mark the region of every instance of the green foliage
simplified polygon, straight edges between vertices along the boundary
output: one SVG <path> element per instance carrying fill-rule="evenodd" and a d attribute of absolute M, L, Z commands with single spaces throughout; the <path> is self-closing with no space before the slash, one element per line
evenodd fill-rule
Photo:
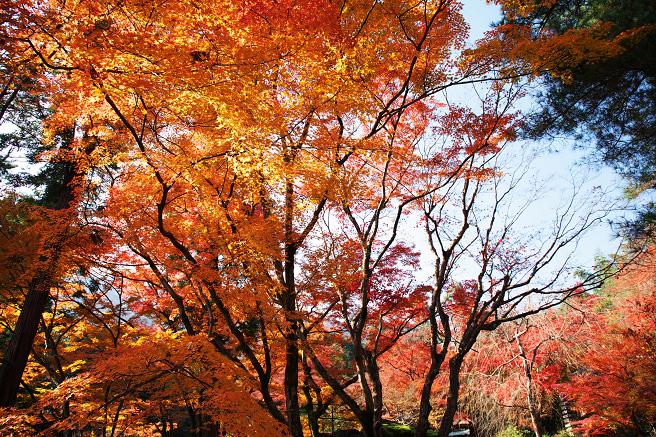
<path fill-rule="evenodd" d="M 581 64 L 564 75 L 553 76 L 546 73 L 543 78 L 544 87 L 537 97 L 542 107 L 528 119 L 525 134 L 532 138 L 553 138 L 563 134 L 576 138 L 579 145 L 595 144 L 598 158 L 614 168 L 632 183 L 630 196 L 656 187 L 656 104 L 656 52 L 656 3 L 652 0 L 559 0 L 536 10 L 535 14 L 524 20 L 537 31 L 547 29 L 563 34 L 574 29 L 598 28 L 602 37 L 619 41 L 622 50 L 619 54 L 594 62 Z M 653 226 L 656 209 L 648 204 L 632 223 L 625 224 L 623 231 L 632 240 Z"/>
<path fill-rule="evenodd" d="M 405 425 L 396 423 L 385 423 L 382 428 L 384 437 L 413 437 L 415 433 L 415 429 L 409 425 Z M 436 437 L 438 433 L 434 430 L 429 430 L 427 434 L 428 437 Z"/>
<path fill-rule="evenodd" d="M 21 191 L 25 196 L 21 200 L 38 205 L 55 208 L 60 200 L 62 188 L 70 178 L 71 164 L 60 161 L 44 162 L 43 154 L 55 150 L 68 148 L 73 140 L 74 133 L 73 129 L 64 129 L 56 133 L 50 141 L 45 141 L 44 128 L 44 120 L 52 114 L 50 104 L 44 96 L 38 93 L 40 87 L 37 83 L 24 79 L 14 99 L 9 102 L 0 122 L 2 129 L 0 133 L 0 184 Z M 0 64 L 0 71 L 4 69 Z"/>
<path fill-rule="evenodd" d="M 7 106 L 0 123 L 3 125 L 0 134 L 0 177 L 3 183 L 16 186 L 24 184 L 32 177 L 26 174 L 9 173 L 19 165 L 23 168 L 28 162 L 33 162 L 38 154 L 43 151 L 42 147 L 43 129 L 43 121 L 48 114 L 44 100 L 29 91 L 36 85 L 27 81 L 22 84 L 22 89 L 16 92 L 15 98 L 8 102 L 4 102 Z M 0 71 L 5 70 L 0 64 Z"/>
<path fill-rule="evenodd" d="M 518 428 L 514 426 L 510 426 L 498 433 L 497 433 L 496 437 L 531 437 L 532 433 L 527 430 Z"/>

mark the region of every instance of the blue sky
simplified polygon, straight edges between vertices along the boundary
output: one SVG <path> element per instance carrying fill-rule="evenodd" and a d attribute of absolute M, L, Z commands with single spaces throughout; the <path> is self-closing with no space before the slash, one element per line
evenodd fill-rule
<path fill-rule="evenodd" d="M 613 196 L 622 197 L 622 191 L 625 185 L 624 181 L 613 171 L 607 167 L 595 163 L 588 145 L 580 143 L 577 148 L 572 140 L 564 138 L 541 146 L 546 150 L 551 150 L 551 153 L 545 153 L 535 164 L 549 173 L 556 184 L 568 185 L 572 173 L 582 176 L 585 172 L 590 187 L 601 187 L 610 191 Z M 470 43 L 481 37 L 485 31 L 489 29 L 491 24 L 500 20 L 500 8 L 483 0 L 463 0 L 463 14 L 466 20 L 470 25 Z M 618 241 L 615 237 L 615 232 L 608 226 L 602 226 L 589 238 L 585 239 L 584 245 L 580 247 L 581 256 L 582 260 L 597 255 L 613 252 L 617 246 Z M 535 212 L 535 217 L 543 217 L 547 214 L 549 207 L 549 202 L 545 202 L 544 206 Z M 528 101 L 528 105 L 536 103 Z M 557 196 L 551 196 L 555 201 Z"/>
<path fill-rule="evenodd" d="M 463 0 L 463 14 L 467 22 L 471 26 L 470 37 L 470 41 L 474 41 L 482 36 L 484 31 L 489 29 L 490 24 L 499 20 L 500 16 L 500 10 L 498 6 L 489 4 L 483 0 Z"/>
<path fill-rule="evenodd" d="M 592 201 L 594 197 L 609 205 L 614 204 L 618 207 L 627 203 L 623 200 L 624 181 L 609 168 L 593 163 L 592 150 L 587 144 L 575 144 L 571 139 L 563 138 L 554 141 L 539 143 L 520 141 L 510 146 L 508 172 L 526 170 L 528 174 L 527 179 L 516 191 L 515 205 L 519 205 L 531 196 L 536 185 L 542 184 L 545 188 L 539 197 L 534 198 L 531 207 L 525 211 L 518 227 L 528 234 L 543 228 L 547 233 L 551 226 L 560 206 L 568 202 L 573 190 L 580 189 L 581 201 Z M 590 268 L 597 256 L 606 256 L 616 252 L 620 242 L 609 222 L 621 218 L 627 212 L 618 210 L 585 235 L 575 249 L 571 261 L 572 267 Z M 500 19 L 499 7 L 487 3 L 483 0 L 464 0 L 463 14 L 470 27 L 469 43 L 473 44 L 492 24 Z M 404 231 L 407 240 L 412 242 L 422 255 L 422 272 L 428 276 L 432 273 L 433 260 L 426 242 L 418 235 L 424 232 L 410 224 Z M 449 93 L 449 97 L 466 102 L 471 91 L 461 87 Z M 513 161 L 527 153 L 536 155 L 526 167 L 520 164 L 513 169 Z M 537 103 L 526 97 L 521 105 L 521 109 L 528 110 Z M 465 277 L 471 273 L 463 271 L 461 275 Z M 475 270 L 475 264 L 470 267 Z"/>

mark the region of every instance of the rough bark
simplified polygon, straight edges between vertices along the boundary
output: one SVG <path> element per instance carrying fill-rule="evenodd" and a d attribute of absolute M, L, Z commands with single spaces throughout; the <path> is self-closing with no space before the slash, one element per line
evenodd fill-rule
<path fill-rule="evenodd" d="M 463 356 L 457 355 L 449 361 L 449 386 L 445 411 L 440 421 L 438 432 L 438 437 L 448 437 L 451 430 L 458 405 L 460 384 L 460 372 L 463 360 Z"/>
<path fill-rule="evenodd" d="M 41 255 L 39 269 L 28 285 L 28 291 L 15 327 L 5 352 L 0 370 L 0 407 L 10 407 L 15 404 L 20 383 L 27 363 L 43 312 L 49 297 L 49 291 L 57 279 L 53 275 L 60 258 L 65 235 L 58 234 L 45 244 L 43 255 Z M 54 210 L 64 210 L 69 208 L 75 199 L 74 186 L 75 180 L 78 175 L 74 164 L 68 163 L 65 167 Z M 66 148 L 70 147 L 74 134 L 74 128 L 62 134 L 62 139 Z M 90 154 L 94 148 L 90 148 L 85 151 Z"/>
<path fill-rule="evenodd" d="M 41 317 L 46 305 L 53 280 L 51 273 L 55 259 L 40 271 L 39 271 L 29 284 L 29 288 L 18 319 L 5 353 L 0 373 L 0 407 L 10 407 L 15 404 L 19 387 L 38 328 Z"/>
<path fill-rule="evenodd" d="M 287 289 L 281 299 L 285 312 L 288 325 L 285 331 L 286 351 L 286 358 L 284 376 L 284 384 L 287 422 L 291 435 L 295 437 L 303 437 L 303 433 L 300 418 L 300 411 L 298 395 L 299 371 L 298 324 L 295 313 L 296 308 L 295 274 L 294 269 L 296 248 L 288 246 L 286 251 L 285 274 L 285 280 Z"/>
<path fill-rule="evenodd" d="M 300 420 L 300 412 L 298 396 L 298 370 L 299 352 L 296 337 L 290 334 L 286 340 L 286 360 L 284 380 L 286 407 L 286 413 L 288 425 L 291 434 L 295 437 L 303 437 L 302 426 Z"/>

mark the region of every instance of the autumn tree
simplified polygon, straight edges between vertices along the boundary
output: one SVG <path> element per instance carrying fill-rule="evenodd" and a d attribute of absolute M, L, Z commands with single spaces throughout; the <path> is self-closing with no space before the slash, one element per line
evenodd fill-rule
<path fill-rule="evenodd" d="M 453 106 L 447 126 L 454 138 L 454 143 L 466 150 L 477 150 L 465 160 L 466 165 L 462 169 L 463 177 L 448 182 L 449 189 L 424 198 L 425 229 L 434 258 L 435 272 L 428 313 L 431 330 L 431 364 L 426 376 L 422 393 L 417 435 L 425 435 L 431 410 L 430 395 L 435 378 L 442 372 L 448 372 L 449 378 L 445 412 L 440 421 L 439 435 L 447 436 L 457 411 L 460 389 L 460 376 L 465 359 L 476 343 L 481 333 L 558 305 L 570 297 L 599 286 L 612 271 L 609 266 L 594 272 L 581 282 L 567 274 L 569 256 L 581 235 L 606 216 L 607 210 L 600 202 L 583 208 L 576 188 L 572 197 L 557 213 L 553 220 L 551 235 L 520 235 L 518 227 L 524 212 L 531 207 L 531 199 L 522 206 L 508 207 L 526 170 L 511 171 L 512 177 L 504 178 L 496 166 L 513 133 L 514 115 L 508 112 L 508 103 L 517 91 L 511 87 L 505 93 L 491 92 L 481 100 L 482 114 L 478 115 L 467 108 Z M 462 279 L 455 276 L 465 263 L 476 265 L 472 279 Z M 439 173 L 430 172 L 429 178 L 439 181 Z"/>
<path fill-rule="evenodd" d="M 609 433 L 615 435 L 648 435 L 653 432 L 655 420 L 655 400 L 653 387 L 654 361 L 654 318 L 653 313 L 654 297 L 653 266 L 654 256 L 652 248 L 641 255 L 600 293 L 575 307 L 581 309 L 588 305 L 595 321 L 586 332 L 588 339 L 575 349 L 576 353 L 573 370 L 569 378 L 562 382 L 561 388 L 573 402 L 573 407 L 582 417 L 576 425 L 580 431 L 592 434 Z"/>
<path fill-rule="evenodd" d="M 531 27 L 536 32 L 548 32 L 564 36 L 591 29 L 601 38 L 617 42 L 617 49 L 600 58 L 575 64 L 557 74 L 543 74 L 535 92 L 538 109 L 528 117 L 526 134 L 533 138 L 554 138 L 564 134 L 575 139 L 578 146 L 585 147 L 593 145 L 600 160 L 618 170 L 632 184 L 631 195 L 635 196 L 654 187 L 654 165 L 653 154 L 655 129 L 653 108 L 654 92 L 653 46 L 655 41 L 656 10 L 652 2 L 613 0 L 527 2 L 528 13 L 519 15 L 507 14 L 501 23 L 520 22 Z M 626 229 L 634 238 L 653 224 L 654 212 L 652 206 L 644 208 L 635 223 Z"/>
<path fill-rule="evenodd" d="M 597 282 L 596 274 L 582 285 L 554 285 L 567 264 L 557 269 L 552 280 L 535 281 L 563 248 L 600 217 L 595 210 L 574 225 L 572 204 L 556 223 L 554 237 L 536 253 L 514 247 L 497 218 L 504 199 L 497 164 L 506 143 L 514 138 L 518 122 L 510 109 L 519 96 L 517 79 L 606 53 L 615 46 L 586 32 L 571 37 L 534 40 L 523 26 L 509 25 L 486 36 L 474 50 L 465 51 L 467 28 L 456 1 L 310 2 L 221 2 L 193 0 L 166 4 L 148 1 L 12 3 L 12 24 L 4 27 L 6 40 L 39 69 L 38 79 L 54 111 L 43 124 L 51 137 L 66 131 L 55 158 L 71 163 L 58 208 L 43 233 L 44 258 L 32 269 L 37 301 L 25 300 L 6 362 L 13 368 L 6 405 L 12 404 L 47 300 L 58 278 L 70 278 L 81 258 L 86 272 L 102 271 L 120 283 L 127 313 L 136 319 L 133 338 L 112 342 L 106 358 L 117 370 L 90 359 L 89 373 L 70 375 L 42 403 L 78 408 L 79 415 L 54 418 L 53 429 L 101 428 L 145 432 L 147 419 L 160 408 L 160 430 L 165 429 L 177 401 L 193 411 L 192 418 L 210 415 L 209 428 L 218 422 L 302 436 L 300 389 L 310 409 L 325 407 L 319 386 L 325 384 L 354 413 L 367 436 L 380 436 L 384 407 L 379 358 L 427 317 L 431 327 L 431 360 L 421 398 L 418 434 L 426 433 L 432 385 L 445 360 L 449 358 L 449 395 L 440 433 L 448 433 L 457 407 L 460 365 L 482 331 L 553 305 Z M 417 254 L 397 236 L 408 212 L 423 207 L 427 234 L 437 261 L 435 284 L 430 291 L 411 280 Z M 449 105 L 440 93 L 455 86 L 488 82 L 480 109 Z M 458 281 L 450 275 L 472 244 L 481 244 L 478 280 Z M 218 385 L 248 393 L 240 403 L 246 423 L 228 418 Z M 352 349 L 352 374 L 348 374 L 321 351 L 329 340 Z M 95 327 L 118 333 L 119 320 L 109 302 L 103 311 L 117 328 Z M 479 203 L 486 186 L 494 192 L 491 215 L 483 213 L 489 205 Z M 89 396 L 72 405 L 70 390 L 87 385 Z M 547 299 L 529 312 L 521 305 L 536 295 Z M 168 402 L 154 391 L 159 380 L 167 387 Z M 152 404 L 139 402 L 139 386 L 153 399 Z M 564 47 L 572 50 L 574 60 L 558 58 Z M 127 411 L 141 421 L 130 424 Z M 588 46 L 584 55 L 573 49 Z"/>
<path fill-rule="evenodd" d="M 519 424 L 531 428 L 536 436 L 557 430 L 554 422 L 560 422 L 560 398 L 565 396 L 559 383 L 575 367 L 579 348 L 588 341 L 589 330 L 598 328 L 598 318 L 593 311 L 579 306 L 590 297 L 585 294 L 572 299 L 567 303 L 578 310 L 571 310 L 569 306 L 553 309 L 501 326 L 496 330 L 484 333 L 466 365 L 466 381 L 465 396 L 465 409 L 475 417 L 481 417 L 476 422 L 479 427 L 499 431 L 512 424 Z M 477 409 L 491 406 L 491 411 Z M 482 394 L 482 400 L 476 394 Z M 488 403 L 480 402 L 487 399 Z"/>
<path fill-rule="evenodd" d="M 23 221 L 29 225 L 31 235 L 29 240 L 39 239 L 36 256 L 24 259 L 20 268 L 29 280 L 26 284 L 19 282 L 9 289 L 24 297 L 19 316 L 11 330 L 10 338 L 4 352 L 0 375 L 0 406 L 13 406 L 21 379 L 39 324 L 39 320 L 48 300 L 49 289 L 57 284 L 67 266 L 63 262 L 73 234 L 77 232 L 74 207 L 78 198 L 77 193 L 83 183 L 82 178 L 87 169 L 87 157 L 95 147 L 95 142 L 85 139 L 78 151 L 74 151 L 75 123 L 53 126 L 48 135 L 44 135 L 43 122 L 56 103 L 44 82 L 46 71 L 27 41 L 18 37 L 28 23 L 38 26 L 41 17 L 32 17 L 31 5 L 8 2 L 2 5 L 1 25 L 2 57 L 0 67 L 3 84 L 0 105 L 0 122 L 11 129 L 0 136 L 3 157 L 0 165 L 5 176 L 13 155 L 23 156 L 29 164 L 39 162 L 47 164 L 36 174 L 3 179 L 8 188 L 27 187 L 42 191 L 31 200 L 38 205 L 26 208 L 18 206 L 14 211 L 4 210 L 9 220 Z M 5 243 L 21 246 L 30 242 L 21 240 L 19 234 L 5 235 Z"/>
<path fill-rule="evenodd" d="M 236 342 L 260 383 L 264 401 L 273 416 L 288 423 L 292 434 L 300 434 L 298 395 L 298 326 L 295 275 L 296 255 L 332 196 L 331 181 L 350 157 L 377 144 L 369 141 L 410 107 L 450 83 L 447 74 L 433 75 L 436 64 L 448 61 L 448 49 L 464 38 L 463 23 L 450 1 L 405 8 L 402 2 L 381 6 L 325 4 L 322 14 L 309 14 L 304 5 L 225 5 L 178 4 L 178 9 L 139 4 L 48 4 L 28 10 L 35 17 L 17 28 L 11 37 L 26 44 L 39 62 L 54 73 L 49 79 L 61 96 L 51 126 L 76 125 L 89 136 L 107 143 L 93 155 L 100 162 L 110 156 L 121 171 L 109 177 L 120 182 L 108 192 L 111 198 L 99 220 L 92 223 L 120 237 L 131 253 L 143 260 L 173 301 L 186 332 L 194 335 L 210 322 L 193 317 L 208 301 L 217 310 L 230 337 Z M 280 412 L 267 392 L 272 371 L 266 338 L 261 338 L 265 363 L 261 363 L 241 328 L 260 311 L 272 313 L 267 304 L 281 307 L 283 319 L 274 321 L 282 330 L 285 347 L 285 414 Z M 244 302 L 252 305 L 233 315 L 234 307 L 222 287 L 227 282 L 235 295 L 247 283 L 257 283 L 263 298 Z M 127 232 L 117 222 L 124 201 L 145 205 L 142 224 L 132 210 Z M 206 244 L 180 224 L 207 224 Z M 171 287 L 170 275 L 184 275 L 191 279 L 184 292 Z M 265 228 L 272 229 L 270 240 L 256 242 L 248 238 Z M 192 303 L 186 296 L 199 289 L 207 295 Z M 153 254 L 152 250 L 170 247 L 170 255 Z M 172 226 L 170 218 L 174 210 L 182 214 Z M 377 32 L 383 28 L 398 33 L 393 37 Z M 157 232 L 134 235 L 137 229 Z M 135 194 L 135 184 L 147 189 Z M 226 260 L 217 270 L 216 259 Z M 217 336 L 217 348 L 225 346 Z M 216 27 L 214 18 L 225 24 Z M 305 186 L 310 177 L 314 184 Z"/>

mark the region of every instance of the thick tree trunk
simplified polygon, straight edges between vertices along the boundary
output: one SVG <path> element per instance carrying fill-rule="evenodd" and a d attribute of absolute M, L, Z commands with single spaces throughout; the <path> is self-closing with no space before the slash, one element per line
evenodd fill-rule
<path fill-rule="evenodd" d="M 295 247 L 288 245 L 286 249 L 285 274 L 285 279 L 287 291 L 282 297 L 282 302 L 286 315 L 286 319 L 288 326 L 285 331 L 286 351 L 286 360 L 284 376 L 284 386 L 286 405 L 286 414 L 289 430 L 293 437 L 303 437 L 298 396 L 299 374 L 298 322 L 296 319 L 296 314 L 295 265 L 295 257 L 296 251 Z"/>
<path fill-rule="evenodd" d="M 300 412 L 298 394 L 299 372 L 299 351 L 298 347 L 299 327 L 296 312 L 295 259 L 297 248 L 294 233 L 293 223 L 294 219 L 294 185 L 292 180 L 288 178 L 286 182 L 285 197 L 285 209 L 284 232 L 285 246 L 284 279 L 283 284 L 286 290 L 281 297 L 281 301 L 287 324 L 284 335 L 286 343 L 286 359 L 284 375 L 284 386 L 288 429 L 293 437 L 304 437 L 300 420 Z M 294 152 L 287 154 L 286 150 L 285 162 L 294 162 Z"/>
<path fill-rule="evenodd" d="M 299 352 L 297 342 L 296 334 L 288 334 L 286 341 L 286 363 L 284 377 L 284 384 L 286 404 L 286 412 L 289 430 L 293 437 L 303 437 L 302 427 L 300 420 L 300 412 L 298 394 L 298 370 Z M 295 329 L 295 325 L 291 328 Z"/>
<path fill-rule="evenodd" d="M 360 423 L 362 427 L 362 432 L 365 437 L 377 437 L 375 429 L 374 418 L 370 412 L 366 411 L 362 416 L 358 418 Z"/>
<path fill-rule="evenodd" d="M 30 282 L 26 298 L 3 359 L 2 367 L 0 369 L 0 407 L 10 407 L 14 405 L 22 377 L 38 328 L 40 320 L 49 296 L 49 290 L 52 284 L 51 269 L 53 262 L 42 268 Z"/>
<path fill-rule="evenodd" d="M 432 406 L 430 401 L 430 397 L 434 381 L 439 373 L 439 366 L 436 366 L 432 363 L 424 382 L 421 393 L 419 415 L 417 422 L 415 434 L 416 437 L 426 437 L 429 426 L 429 417 L 432 410 Z"/>
<path fill-rule="evenodd" d="M 0 407 L 9 407 L 15 404 L 18 390 L 38 328 L 39 324 L 49 296 L 49 291 L 55 279 L 53 275 L 60 257 L 61 247 L 66 235 L 59 234 L 54 236 L 53 241 L 45 245 L 45 253 L 41 256 L 39 269 L 28 285 L 28 291 L 18 319 L 7 348 L 5 352 L 0 370 Z M 60 186 L 53 209 L 58 210 L 68 209 L 74 201 L 74 181 L 77 175 L 74 164 L 68 163 L 64 169 Z M 61 139 L 64 144 L 63 148 L 68 148 L 73 140 L 75 129 L 71 128 L 61 134 Z M 94 150 L 92 145 L 85 150 L 88 155 Z"/>
<path fill-rule="evenodd" d="M 430 310 L 431 340 L 431 363 L 423 384 L 420 401 L 420 409 L 415 432 L 415 437 L 426 437 L 429 427 L 429 418 L 432 410 L 431 399 L 431 393 L 434 382 L 439 374 L 445 359 L 451 340 L 451 336 L 447 318 L 444 313 L 440 309 L 440 318 L 441 322 L 445 328 L 445 333 L 441 347 L 442 349 L 438 354 L 437 350 L 439 334 L 437 321 L 436 310 L 439 305 L 437 293 L 434 293 Z"/>
<path fill-rule="evenodd" d="M 440 421 L 438 432 L 438 437 L 448 437 L 449 433 L 450 433 L 458 406 L 460 383 L 460 371 L 464 357 L 457 355 L 449 361 L 449 387 L 447 397 L 446 409 Z"/>
<path fill-rule="evenodd" d="M 382 437 L 382 420 L 384 403 L 383 405 L 383 389 L 380 377 L 380 372 L 375 356 L 371 353 L 367 353 L 367 359 L 368 375 L 372 386 L 373 408 L 373 421 L 374 435 L 377 437 Z"/>

